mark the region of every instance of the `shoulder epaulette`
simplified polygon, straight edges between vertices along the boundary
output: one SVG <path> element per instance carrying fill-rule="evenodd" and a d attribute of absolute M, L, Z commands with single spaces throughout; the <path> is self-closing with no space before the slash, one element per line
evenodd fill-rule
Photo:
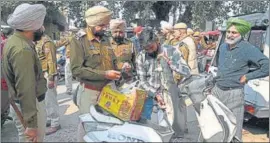
<path fill-rule="evenodd" d="M 75 38 L 78 39 L 79 39 L 87 34 L 86 33 L 82 28 L 81 30 L 80 30 L 75 34 Z"/>

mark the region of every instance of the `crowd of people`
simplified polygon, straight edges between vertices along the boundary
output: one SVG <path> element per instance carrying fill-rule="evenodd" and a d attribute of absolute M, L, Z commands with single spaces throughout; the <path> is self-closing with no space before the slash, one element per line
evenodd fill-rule
<path fill-rule="evenodd" d="M 61 128 L 59 121 L 59 106 L 57 100 L 57 66 L 56 49 L 64 45 L 66 49 L 66 67 L 65 71 L 66 79 L 67 94 L 71 95 L 72 91 L 72 77 L 75 77 L 79 84 L 77 95 L 77 103 L 79 110 L 79 114 L 88 113 L 90 106 L 96 104 L 99 95 L 103 87 L 112 80 L 119 80 L 122 75 L 127 81 L 135 79 L 140 80 L 140 87 L 148 93 L 144 106 L 140 121 L 151 120 L 154 99 L 161 105 L 169 108 L 172 103 L 168 101 L 168 92 L 170 85 L 175 84 L 180 85 L 182 79 L 199 74 L 197 55 L 201 49 L 214 49 L 216 45 L 207 43 L 205 37 L 201 35 L 199 31 L 194 31 L 188 27 L 185 23 L 179 23 L 172 25 L 168 22 L 162 20 L 160 31 L 155 31 L 155 29 L 145 29 L 140 26 L 134 28 L 134 36 L 130 39 L 125 37 L 126 22 L 122 19 L 111 19 L 113 12 L 102 6 L 95 6 L 88 9 L 85 13 L 86 28 L 82 29 L 75 33 L 71 33 L 65 32 L 61 40 L 54 42 L 48 35 L 44 34 L 45 29 L 43 24 L 46 13 L 46 8 L 40 4 L 36 4 L 32 5 L 26 3 L 18 5 L 7 21 L 8 25 L 14 29 L 14 33 L 5 41 L 2 56 L 2 72 L 8 86 L 8 92 L 10 96 L 16 103 L 21 112 L 24 122 L 22 123 L 18 114 L 11 107 L 11 111 L 18 133 L 20 142 L 29 141 L 37 142 L 42 142 L 45 136 L 54 133 Z M 243 86 L 250 80 L 263 77 L 268 76 L 269 72 L 269 59 L 265 56 L 256 48 L 242 38 L 251 29 L 251 25 L 247 22 L 241 19 L 235 18 L 228 19 L 225 42 L 221 45 L 220 50 L 219 63 L 215 86 L 212 92 L 221 101 L 233 112 L 236 117 L 237 123 L 237 136 L 241 141 L 242 137 L 242 126 L 244 111 L 244 99 Z M 180 130 L 174 135 L 181 138 L 188 131 L 186 123 L 187 110 L 184 104 L 178 112 L 182 114 Z M 164 49 L 169 46 L 176 48 L 177 54 L 172 55 L 166 53 Z M 84 129 L 79 124 L 78 129 L 78 141 L 83 141 Z M 249 73 L 249 65 L 250 61 L 259 68 Z M 164 62 L 167 67 L 164 71 L 160 71 L 160 62 Z M 111 32 L 110 36 L 105 34 L 107 29 Z M 173 60 L 173 56 L 177 56 L 177 60 Z M 46 132 L 46 126 L 49 127 Z"/>

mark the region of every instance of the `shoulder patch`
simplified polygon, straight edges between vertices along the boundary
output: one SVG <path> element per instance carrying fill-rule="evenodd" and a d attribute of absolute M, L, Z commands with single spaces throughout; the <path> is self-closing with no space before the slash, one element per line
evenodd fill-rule
<path fill-rule="evenodd" d="M 75 38 L 78 39 L 79 39 L 85 35 L 86 35 L 86 32 L 82 29 L 80 30 L 75 34 Z"/>

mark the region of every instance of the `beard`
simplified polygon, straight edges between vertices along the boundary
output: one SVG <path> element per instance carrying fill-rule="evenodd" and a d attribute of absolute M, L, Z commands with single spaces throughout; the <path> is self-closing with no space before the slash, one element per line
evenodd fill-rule
<path fill-rule="evenodd" d="M 124 43 L 124 37 L 123 37 L 118 36 L 113 38 L 114 40 L 117 44 L 121 44 Z"/>
<path fill-rule="evenodd" d="M 234 45 L 240 41 L 242 40 L 242 36 L 241 36 L 234 38 L 230 38 L 226 37 L 225 42 L 230 45 Z"/>
<path fill-rule="evenodd" d="M 105 31 L 103 30 L 101 31 L 95 31 L 93 32 L 94 36 L 101 38 L 104 36 L 105 36 Z"/>

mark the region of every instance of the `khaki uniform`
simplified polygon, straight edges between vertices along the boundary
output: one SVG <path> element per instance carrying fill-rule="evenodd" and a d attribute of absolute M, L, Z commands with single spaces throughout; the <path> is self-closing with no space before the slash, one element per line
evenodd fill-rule
<path fill-rule="evenodd" d="M 117 62 L 118 60 L 117 68 L 120 69 L 122 68 L 124 63 L 126 62 L 130 64 L 132 68 L 130 73 L 127 74 L 129 74 L 128 77 L 132 77 L 132 71 L 134 71 L 135 63 L 135 55 L 133 47 L 133 43 L 129 40 L 128 39 L 124 39 L 124 43 L 119 45 L 111 38 L 110 40 L 112 48 L 113 48 L 114 53 L 116 57 Z"/>
<path fill-rule="evenodd" d="M 86 30 L 81 30 L 76 34 L 76 38 L 72 39 L 70 44 L 71 48 L 70 54 L 71 68 L 72 74 L 81 82 L 80 87 L 81 90 L 77 93 L 78 97 L 77 98 L 79 109 L 81 114 L 89 112 L 90 105 L 95 104 L 98 96 L 101 90 L 110 80 L 105 78 L 105 71 L 109 70 L 113 70 L 117 69 L 117 63 L 115 55 L 108 38 L 104 36 L 99 42 L 95 37 L 90 29 L 84 29 Z"/>
<path fill-rule="evenodd" d="M 196 47 L 195 43 L 191 37 L 187 36 L 182 39 L 183 40 L 177 41 L 178 40 L 173 40 L 172 44 L 178 48 L 182 53 L 184 58 L 188 64 L 191 70 L 191 74 L 199 74 L 198 70 L 197 55 L 196 51 Z"/>
<path fill-rule="evenodd" d="M 59 107 L 57 99 L 57 90 L 56 92 L 57 84 L 57 73 L 56 54 L 56 49 L 55 45 L 51 39 L 46 35 L 44 36 L 43 36 L 41 40 L 37 42 L 36 47 L 37 52 L 42 65 L 42 68 L 44 75 L 48 82 L 50 81 L 54 81 L 55 85 L 54 88 L 50 89 L 48 88 L 47 93 L 46 91 L 46 96 L 45 100 L 47 113 L 47 122 L 51 122 L 51 127 L 58 127 L 59 125 Z"/>
<path fill-rule="evenodd" d="M 65 46 L 66 50 L 66 54 L 65 52 L 66 56 L 65 71 L 65 79 L 66 91 L 68 92 L 72 92 L 72 77 L 73 79 L 70 65 L 70 42 L 72 38 L 73 37 L 68 37 L 67 40 L 68 38 L 68 42 Z"/>
<path fill-rule="evenodd" d="M 35 49 L 33 42 L 28 40 L 28 39 L 18 32 L 15 32 L 8 40 L 6 44 L 4 50 L 3 59 L 3 68 L 4 76 L 7 82 L 9 95 L 19 104 L 19 108 L 22 112 L 23 118 L 25 122 L 27 127 L 32 128 L 38 128 L 38 142 L 42 142 L 44 138 L 45 132 L 45 125 L 46 123 L 45 118 L 46 116 L 44 100 L 46 91 L 46 80 L 43 75 L 42 70 L 41 64 Z M 15 122 L 16 128 L 18 129 L 19 139 L 20 142 L 24 141 L 28 141 L 24 133 L 25 130 L 14 112 L 11 108 L 11 113 Z"/>

